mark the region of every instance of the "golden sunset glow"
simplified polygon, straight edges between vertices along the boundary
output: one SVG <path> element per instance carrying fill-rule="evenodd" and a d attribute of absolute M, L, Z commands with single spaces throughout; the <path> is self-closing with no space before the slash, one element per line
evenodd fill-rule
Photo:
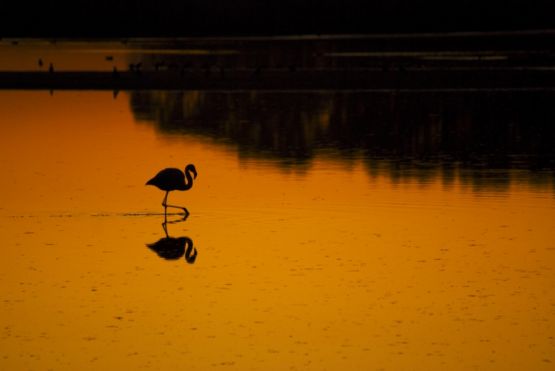
<path fill-rule="evenodd" d="M 534 182 L 534 174 L 525 170 L 509 170 L 507 187 L 478 187 L 462 168 L 421 170 L 412 176 L 395 178 L 385 159 L 370 168 L 364 156 L 356 153 L 347 159 L 321 150 L 304 166 L 285 166 L 272 158 L 240 156 L 235 144 L 199 134 L 184 134 L 160 131 L 150 120 L 137 120 L 130 108 L 130 94 L 123 92 L 114 100 L 111 92 L 66 92 L 4 91 L 0 93 L 0 173 L 2 256 L 0 260 L 0 369 L 212 369 L 216 368 L 282 370 L 446 369 L 547 370 L 553 366 L 555 292 L 552 270 L 555 262 L 555 196 L 553 180 Z M 168 223 L 169 237 L 189 236 L 198 252 L 196 263 L 162 260 L 146 246 L 163 237 L 163 192 L 144 183 L 164 167 L 183 168 L 193 162 L 199 173 L 191 191 L 170 193 L 170 203 L 186 205 L 191 214 L 185 222 Z M 327 125 L 329 117 L 323 113 L 317 125 Z M 184 104 L 195 105 L 193 93 Z"/>

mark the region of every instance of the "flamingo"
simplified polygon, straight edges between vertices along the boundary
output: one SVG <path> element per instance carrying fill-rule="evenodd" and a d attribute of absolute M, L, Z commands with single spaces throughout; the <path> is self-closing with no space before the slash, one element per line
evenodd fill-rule
<path fill-rule="evenodd" d="M 197 178 L 197 172 L 195 167 L 192 163 L 186 166 L 184 173 L 178 168 L 167 168 L 162 170 L 146 183 L 146 185 L 153 185 L 166 192 L 162 204 L 166 215 L 167 208 L 171 207 L 183 210 L 186 218 L 189 214 L 188 210 L 184 207 L 166 204 L 169 192 L 175 190 L 185 191 L 190 189 L 193 185 L 193 179 Z"/>

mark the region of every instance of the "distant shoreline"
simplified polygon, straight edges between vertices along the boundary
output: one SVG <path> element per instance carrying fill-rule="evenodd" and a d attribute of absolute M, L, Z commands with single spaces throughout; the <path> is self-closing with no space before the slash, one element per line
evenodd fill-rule
<path fill-rule="evenodd" d="M 0 72 L 0 89 L 91 90 L 159 90 L 169 89 L 190 90 L 354 90 L 358 89 L 379 90 L 399 90 L 484 89 L 519 90 L 526 89 L 555 90 L 555 70 L 461 70 L 451 71 L 439 70 L 417 71 L 391 71 L 343 70 L 331 71 L 303 70 L 292 72 L 284 70 L 262 71 L 251 70 L 231 71 L 188 71 L 184 72 L 174 71 L 146 71 L 142 72 L 124 71 L 115 73 L 105 72 Z"/>
<path fill-rule="evenodd" d="M 437 32 L 420 32 L 410 33 L 406 32 L 392 33 L 348 33 L 326 34 L 303 34 L 291 35 L 287 34 L 277 35 L 259 35 L 251 36 L 239 35 L 235 36 L 223 35 L 159 36 L 134 36 L 126 37 L 118 36 L 112 37 L 108 36 L 104 37 L 52 37 L 12 36 L 0 38 L 0 41 L 26 40 L 31 41 L 84 42 L 112 41 L 115 42 L 137 42 L 155 40 L 174 40 L 178 41 L 199 40 L 236 40 L 240 41 L 277 40 L 329 40 L 370 39 L 400 39 L 404 38 L 411 39 L 440 38 L 462 38 L 467 37 L 471 38 L 490 37 L 539 36 L 550 36 L 555 37 L 555 29 L 546 29 L 507 30 L 491 31 L 459 31 Z"/>
<path fill-rule="evenodd" d="M 411 91 L 428 90 L 555 89 L 555 29 L 499 32 L 461 32 L 441 34 L 426 33 L 412 34 L 305 35 L 265 37 L 258 36 L 246 37 L 156 38 L 106 39 L 99 41 L 44 39 L 1 39 L 0 44 L 0 89 L 84 89 L 117 90 L 165 89 L 194 90 L 403 90 Z"/>

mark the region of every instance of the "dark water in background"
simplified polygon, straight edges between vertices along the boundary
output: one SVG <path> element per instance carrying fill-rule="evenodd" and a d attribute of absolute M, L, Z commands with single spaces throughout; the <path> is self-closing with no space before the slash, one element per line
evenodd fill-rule
<path fill-rule="evenodd" d="M 386 163 L 390 171 L 415 174 L 432 170 L 460 168 L 470 171 L 476 170 L 476 183 L 481 181 L 479 171 L 520 169 L 533 171 L 530 181 L 539 181 L 546 177 L 552 177 L 555 166 L 555 107 L 552 103 L 555 96 L 552 92 L 478 92 L 394 93 L 341 92 L 285 93 L 259 92 L 139 92 L 131 92 L 130 104 L 136 119 L 154 123 L 160 132 L 178 135 L 200 135 L 235 145 L 240 157 L 265 157 L 276 160 L 279 166 L 309 166 L 316 153 L 325 151 L 338 160 L 349 161 L 353 156 L 364 158 L 369 173 L 379 171 L 378 163 Z"/>

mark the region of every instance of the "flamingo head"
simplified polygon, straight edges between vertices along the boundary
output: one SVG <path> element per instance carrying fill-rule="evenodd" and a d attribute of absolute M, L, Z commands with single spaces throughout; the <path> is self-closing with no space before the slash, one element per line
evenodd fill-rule
<path fill-rule="evenodd" d="M 186 166 L 185 171 L 186 172 L 191 172 L 193 175 L 195 180 L 197 176 L 197 172 L 195 166 L 192 164 L 190 164 Z"/>

